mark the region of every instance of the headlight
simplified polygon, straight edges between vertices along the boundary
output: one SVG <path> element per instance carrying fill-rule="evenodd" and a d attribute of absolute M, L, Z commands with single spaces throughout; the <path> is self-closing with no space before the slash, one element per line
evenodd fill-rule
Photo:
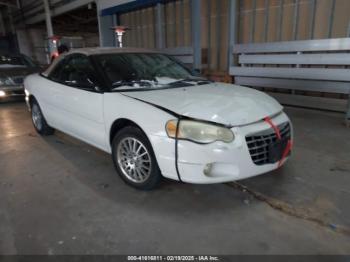
<path fill-rule="evenodd" d="M 217 141 L 222 141 L 228 143 L 234 141 L 234 135 L 232 131 L 228 128 L 222 127 L 217 125 L 204 123 L 202 122 L 187 120 L 181 120 L 179 125 L 178 132 L 178 138 L 193 141 L 199 143 L 206 143 L 204 144 L 211 143 Z M 168 136 L 172 138 L 176 137 L 177 120 L 169 120 L 166 125 L 166 131 Z"/>
<path fill-rule="evenodd" d="M 8 77 L 0 77 L 0 85 L 15 85 L 15 84 L 12 78 Z"/>

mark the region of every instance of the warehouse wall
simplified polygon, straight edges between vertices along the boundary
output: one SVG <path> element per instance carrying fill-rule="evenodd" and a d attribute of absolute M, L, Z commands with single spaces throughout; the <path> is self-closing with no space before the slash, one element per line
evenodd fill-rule
<path fill-rule="evenodd" d="M 43 64 L 47 63 L 46 50 L 46 32 L 44 28 L 40 29 L 41 28 L 31 28 L 26 30 L 22 29 L 16 31 L 19 47 L 19 51 L 24 54 L 30 57 L 36 61 L 41 64 Z"/>
<path fill-rule="evenodd" d="M 350 28 L 350 0 L 240 0 L 238 14 L 238 43 L 253 43 L 330 38 L 348 37 Z M 228 42 L 229 0 L 201 0 L 201 39 L 203 68 L 210 74 L 226 75 L 228 66 Z M 191 0 L 178 0 L 176 1 L 166 1 L 164 5 L 164 22 L 163 27 L 165 34 L 165 41 L 166 47 L 192 46 L 191 31 Z M 126 46 L 155 48 L 155 24 L 156 6 L 120 14 L 120 24 L 130 28 L 124 39 Z"/>
<path fill-rule="evenodd" d="M 149 7 L 149 8 L 138 10 L 123 14 L 120 17 L 120 21 L 121 25 L 126 25 L 130 30 L 126 34 L 124 38 L 124 46 L 135 47 L 155 48 L 155 25 L 154 21 L 155 17 L 155 7 Z"/>
<path fill-rule="evenodd" d="M 350 13 L 350 1 L 346 0 L 276 0 L 245 0 L 240 2 L 240 9 L 239 18 L 240 22 L 239 29 L 239 43 L 285 41 L 347 37 Z M 268 25 L 265 30 L 265 19 L 268 19 Z"/>
<path fill-rule="evenodd" d="M 19 51 L 24 54 L 30 57 L 36 61 L 40 64 L 47 64 L 49 57 L 47 46 L 47 37 L 46 28 L 42 27 L 33 27 L 35 28 L 20 29 L 16 31 L 17 39 L 19 47 Z M 97 34 L 86 32 L 81 32 L 78 34 L 66 34 L 66 32 L 57 30 L 56 33 L 63 37 L 79 37 L 82 39 L 76 42 L 83 47 L 94 47 L 99 46 L 99 38 Z M 70 45 L 66 43 L 68 46 Z"/>
<path fill-rule="evenodd" d="M 191 27 L 190 0 L 183 0 L 181 1 L 176 1 L 168 2 L 163 5 L 164 11 L 164 17 L 163 30 L 165 33 L 165 47 L 171 47 L 190 46 L 192 45 L 191 36 Z M 126 46 L 153 48 L 156 48 L 155 38 L 156 40 L 155 32 L 156 6 L 146 8 L 126 13 L 120 15 L 120 24 L 128 26 L 130 30 L 125 36 L 124 40 Z"/>
<path fill-rule="evenodd" d="M 350 1 L 346 0 L 257 0 L 239 0 L 238 27 L 238 43 L 254 43 L 301 40 L 331 38 L 347 37 L 349 28 L 350 18 Z M 202 27 L 204 32 L 202 42 L 203 49 L 208 49 L 207 55 L 208 59 L 208 69 L 211 71 L 225 72 L 227 69 L 227 51 L 228 47 L 227 43 L 228 29 L 228 0 L 204 0 L 202 11 L 203 20 Z"/>

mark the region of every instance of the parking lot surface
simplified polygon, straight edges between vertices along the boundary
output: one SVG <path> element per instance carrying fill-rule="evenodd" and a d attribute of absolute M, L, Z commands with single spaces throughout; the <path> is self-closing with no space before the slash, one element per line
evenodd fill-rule
<path fill-rule="evenodd" d="M 295 144 L 292 157 L 284 167 L 272 173 L 231 184 L 193 185 L 164 180 L 159 189 L 148 192 L 138 191 L 124 184 L 114 171 L 111 156 L 60 132 L 51 137 L 42 137 L 36 134 L 24 103 L 0 103 L 0 254 L 136 254 L 169 254 L 350 254 L 350 156 L 350 130 L 342 124 L 343 115 L 339 114 L 292 108 L 285 108 L 293 122 L 295 131 Z"/>

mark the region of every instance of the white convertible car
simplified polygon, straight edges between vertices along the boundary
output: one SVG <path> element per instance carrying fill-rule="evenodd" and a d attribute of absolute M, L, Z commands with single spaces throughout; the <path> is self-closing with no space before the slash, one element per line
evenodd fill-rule
<path fill-rule="evenodd" d="M 34 126 L 40 135 L 50 135 L 57 129 L 111 154 L 116 170 L 124 181 L 138 189 L 150 189 L 155 187 L 163 176 L 168 178 L 191 183 L 219 183 L 237 180 L 269 172 L 283 165 L 289 156 L 292 144 L 292 125 L 281 105 L 265 93 L 237 85 L 212 82 L 194 75 L 182 64 L 170 56 L 150 50 L 136 49 L 93 48 L 89 49 L 77 49 L 58 58 L 45 72 L 28 76 L 24 83 L 27 103 L 30 109 Z"/>

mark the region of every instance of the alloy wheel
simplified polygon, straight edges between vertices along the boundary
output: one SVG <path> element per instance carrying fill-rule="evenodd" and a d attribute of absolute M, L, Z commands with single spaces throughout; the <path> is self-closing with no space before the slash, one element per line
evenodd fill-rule
<path fill-rule="evenodd" d="M 133 137 L 126 137 L 119 142 L 117 149 L 117 158 L 118 164 L 121 170 L 126 177 L 130 180 L 136 183 L 142 183 L 146 181 L 149 177 L 151 175 L 152 163 L 151 155 L 143 143 L 139 140 Z"/>
<path fill-rule="evenodd" d="M 34 125 L 37 129 L 37 130 L 41 130 L 42 128 L 42 118 L 43 120 L 41 112 L 38 106 L 39 105 L 34 104 L 32 108 L 32 118 Z"/>

